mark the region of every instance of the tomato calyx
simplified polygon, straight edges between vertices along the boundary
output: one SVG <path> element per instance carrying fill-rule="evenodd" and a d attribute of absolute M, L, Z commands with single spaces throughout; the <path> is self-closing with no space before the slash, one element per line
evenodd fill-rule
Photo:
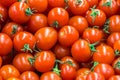
<path fill-rule="evenodd" d="M 28 7 L 25 11 L 25 13 L 27 16 L 31 16 L 33 13 L 31 9 L 29 8 Z"/>
<path fill-rule="evenodd" d="M 120 61 L 118 61 L 113 67 L 113 68 L 117 68 L 120 69 Z"/>
<path fill-rule="evenodd" d="M 101 5 L 104 6 L 111 7 L 112 5 L 112 0 L 108 0 L 110 1 L 107 1 Z"/>
<path fill-rule="evenodd" d="M 35 58 L 28 58 L 29 63 L 30 63 L 32 66 L 35 61 Z"/>
<path fill-rule="evenodd" d="M 60 75 L 61 70 L 58 69 L 58 63 L 56 62 L 54 69 L 53 67 L 53 73 L 54 71 L 57 75 L 61 76 Z"/>
<path fill-rule="evenodd" d="M 4 21 L 2 14 L 0 14 L 0 19 L 3 23 Z"/>
<path fill-rule="evenodd" d="M 78 4 L 82 3 L 82 0 L 76 0 L 76 5 L 80 5 Z"/>
<path fill-rule="evenodd" d="M 18 26 L 17 25 L 13 25 L 11 34 L 15 34 L 17 31 Z"/>
<path fill-rule="evenodd" d="M 59 22 L 58 21 L 54 21 L 52 25 L 50 25 L 56 28 L 57 28 L 61 27 L 59 26 Z"/>
<path fill-rule="evenodd" d="M 119 56 L 120 54 L 120 52 L 117 48 L 115 51 L 115 56 Z"/>
<path fill-rule="evenodd" d="M 108 34 L 110 34 L 109 29 L 110 20 L 109 19 L 107 20 L 106 21 L 103 27 L 103 31 Z"/>
<path fill-rule="evenodd" d="M 91 67 L 91 71 L 94 71 L 94 68 L 100 63 L 98 62 L 93 62 L 93 66 Z"/>
<path fill-rule="evenodd" d="M 24 44 L 23 50 L 22 48 L 21 51 L 26 52 L 30 51 L 32 53 L 33 52 L 31 48 L 30 49 L 29 44 Z"/>
<path fill-rule="evenodd" d="M 69 64 L 70 66 L 74 66 L 74 64 L 70 61 L 69 60 L 64 62 L 60 61 L 61 60 L 57 60 L 55 61 L 61 64 Z"/>
<path fill-rule="evenodd" d="M 99 41 L 96 42 L 92 44 L 89 44 L 90 49 L 92 52 L 96 52 L 97 51 L 95 47 L 98 43 L 99 45 Z"/>
<path fill-rule="evenodd" d="M 68 2 L 68 0 L 64 0 L 65 4 L 64 10 L 65 9 L 67 9 L 69 7 Z"/>

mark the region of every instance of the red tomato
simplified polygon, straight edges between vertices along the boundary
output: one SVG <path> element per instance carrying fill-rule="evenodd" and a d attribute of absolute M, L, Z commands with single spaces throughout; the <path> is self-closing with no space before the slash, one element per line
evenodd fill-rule
<path fill-rule="evenodd" d="M 89 4 L 89 5 L 91 8 L 98 5 L 98 1 L 100 0 L 87 0 Z"/>
<path fill-rule="evenodd" d="M 102 27 L 104 24 L 106 20 L 106 15 L 102 10 L 98 9 L 91 8 L 91 10 L 87 11 L 86 16 L 86 18 L 88 22 L 91 26 L 97 26 Z"/>
<path fill-rule="evenodd" d="M 74 16 L 70 18 L 69 21 L 69 25 L 75 27 L 78 31 L 81 36 L 83 32 L 87 27 L 88 29 L 88 23 L 85 17 L 79 16 Z"/>
<path fill-rule="evenodd" d="M 86 80 L 86 76 L 78 75 L 80 76 L 77 76 L 75 80 Z"/>
<path fill-rule="evenodd" d="M 1 67 L 0 70 L 0 75 L 2 76 L 3 80 L 5 80 L 11 77 L 19 77 L 20 75 L 19 71 L 12 65 L 5 65 Z"/>
<path fill-rule="evenodd" d="M 29 58 L 33 58 L 32 54 L 28 53 L 20 53 L 16 55 L 13 60 L 13 64 L 21 73 L 27 71 L 33 71 L 34 70 L 33 65 L 31 65 L 29 61 L 28 62 Z"/>
<path fill-rule="evenodd" d="M 67 26 L 64 26 L 59 30 L 58 35 L 58 40 L 60 44 L 64 46 L 69 47 L 77 40 L 79 39 L 79 34 L 77 30 L 72 26 L 71 26 L 65 25 Z"/>
<path fill-rule="evenodd" d="M 33 14 L 30 18 L 30 20 L 28 22 L 28 30 L 33 33 L 34 33 L 39 29 L 43 27 L 47 26 L 47 17 L 43 14 Z"/>
<path fill-rule="evenodd" d="M 29 7 L 26 3 L 20 2 L 16 2 L 10 6 L 9 9 L 9 15 L 10 19 L 11 19 L 15 22 L 21 24 L 26 23 L 29 19 L 32 14 L 32 13 Z"/>
<path fill-rule="evenodd" d="M 86 76 L 88 74 L 90 74 L 88 73 L 92 71 L 88 68 L 79 68 L 79 70 L 77 70 L 77 76 L 81 75 L 82 76 Z"/>
<path fill-rule="evenodd" d="M 55 44 L 57 41 L 58 34 L 56 30 L 54 28 L 50 27 L 44 27 L 40 29 L 35 33 L 36 42 L 37 40 L 36 44 L 37 48 L 44 50 L 48 50 L 52 48 Z"/>
<path fill-rule="evenodd" d="M 54 72 L 47 72 L 43 73 L 40 77 L 40 80 L 62 80 L 61 77 Z"/>
<path fill-rule="evenodd" d="M 32 34 L 28 32 L 23 31 L 18 33 L 14 36 L 13 42 L 14 48 L 14 49 L 19 52 L 32 52 L 30 53 L 34 52 L 31 50 L 33 50 L 35 46 L 36 40 L 33 34 Z M 19 45 L 17 44 L 20 43 Z"/>
<path fill-rule="evenodd" d="M 56 8 L 51 9 L 48 14 L 48 22 L 49 26 L 50 26 L 54 27 L 59 28 L 68 24 L 69 19 L 69 15 L 67 11 L 63 8 L 56 7 Z"/>
<path fill-rule="evenodd" d="M 12 51 L 13 45 L 12 41 L 8 35 L 3 33 L 0 33 L 0 56 L 4 56 L 8 54 Z"/>
<path fill-rule="evenodd" d="M 69 7 L 71 11 L 74 15 L 84 15 L 87 11 L 89 8 L 89 2 L 88 4 L 87 0 L 70 0 L 68 1 Z"/>
<path fill-rule="evenodd" d="M 120 48 L 120 38 L 119 40 L 115 41 L 113 45 L 113 49 L 114 49 L 116 57 L 117 56 L 119 56 Z M 118 51 L 118 55 L 117 53 Z"/>
<path fill-rule="evenodd" d="M 114 71 L 114 70 L 111 65 L 102 63 L 100 64 L 99 64 L 94 68 L 94 72 L 98 72 L 96 73 L 100 74 L 98 73 L 103 74 L 103 77 L 104 75 L 105 79 L 108 79 L 115 74 Z"/>
<path fill-rule="evenodd" d="M 43 12 L 47 9 L 48 5 L 48 0 L 27 0 L 27 4 L 29 5 L 31 9 L 35 10 L 35 12 L 39 12 L 39 13 Z"/>
<path fill-rule="evenodd" d="M 42 51 L 38 53 L 37 54 L 34 64 L 35 69 L 40 72 L 47 72 L 51 70 L 52 70 L 53 66 L 54 68 L 55 60 L 55 56 L 53 52 L 49 51 Z"/>
<path fill-rule="evenodd" d="M 10 37 L 12 38 L 10 39 L 13 39 L 15 35 L 19 32 L 23 31 L 23 27 L 20 25 L 14 22 L 8 22 L 8 24 L 7 22 L 3 28 L 2 27 L 2 32 L 5 33 Z"/>
<path fill-rule="evenodd" d="M 119 80 L 120 79 L 120 75 L 115 75 L 111 76 L 108 80 Z"/>
<path fill-rule="evenodd" d="M 101 0 L 98 5 L 98 8 L 104 11 L 105 12 L 107 17 L 109 17 L 117 13 L 118 9 L 118 6 L 116 0 Z"/>
<path fill-rule="evenodd" d="M 60 59 L 66 56 L 70 56 L 70 48 L 62 46 L 63 45 L 57 44 L 56 44 L 53 51 L 54 51 L 55 54 L 57 59 Z"/>
<path fill-rule="evenodd" d="M 21 79 L 19 80 L 39 80 L 39 78 L 38 74 L 34 73 L 36 72 L 30 71 L 26 71 L 22 73 L 19 78 Z"/>
<path fill-rule="evenodd" d="M 19 78 L 15 77 L 11 77 L 6 80 L 21 80 Z"/>
<path fill-rule="evenodd" d="M 72 57 L 76 60 L 80 62 L 87 62 L 91 57 L 91 53 L 89 45 L 89 43 L 83 39 L 80 39 L 76 41 L 72 46 L 71 51 Z"/>
<path fill-rule="evenodd" d="M 0 0 L 0 2 L 3 6 L 8 7 L 12 5 L 14 3 L 18 1 L 19 0 Z"/>

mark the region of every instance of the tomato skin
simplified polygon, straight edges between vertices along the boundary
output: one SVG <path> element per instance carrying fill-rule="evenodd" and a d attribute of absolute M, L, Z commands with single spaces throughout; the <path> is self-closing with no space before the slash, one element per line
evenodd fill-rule
<path fill-rule="evenodd" d="M 36 72 L 30 71 L 26 71 L 22 73 L 19 78 L 22 80 L 39 80 L 39 78 L 38 74 L 34 73 Z"/>
<path fill-rule="evenodd" d="M 19 53 L 14 57 L 13 62 L 13 64 L 21 73 L 27 71 L 33 71 L 35 69 L 33 67 L 28 60 L 30 58 L 35 58 L 31 55 L 33 54 L 27 53 Z"/>
<path fill-rule="evenodd" d="M 1 55 L 0 58 L 0 68 L 2 65 L 3 61 Z"/>
<path fill-rule="evenodd" d="M 0 74 L 4 80 L 5 80 L 10 77 L 19 77 L 20 75 L 19 71 L 12 65 L 5 65 L 1 67 L 0 70 Z"/>
<path fill-rule="evenodd" d="M 81 16 L 74 16 L 70 18 L 69 21 L 69 25 L 75 27 L 78 31 L 81 36 L 83 32 L 87 27 L 88 29 L 88 23 L 86 19 L 87 18 L 85 18 Z"/>
<path fill-rule="evenodd" d="M 112 63 L 115 57 L 115 56 L 113 48 L 106 44 L 102 44 L 96 47 L 96 52 L 94 52 L 93 57 L 93 61 L 101 63 L 105 63 L 110 64 Z M 102 58 L 104 59 L 101 59 Z"/>
<path fill-rule="evenodd" d="M 26 9 L 30 8 L 29 7 L 26 3 L 20 2 L 16 2 L 10 6 L 9 10 L 8 14 L 9 12 L 9 15 L 10 19 L 11 19 L 15 22 L 21 24 L 26 23 L 29 19 L 31 14 L 27 15 L 26 13 Z"/>
<path fill-rule="evenodd" d="M 86 76 L 78 75 L 75 80 L 86 80 Z"/>
<path fill-rule="evenodd" d="M 30 7 L 32 9 L 40 13 L 45 11 L 47 9 L 48 5 L 48 0 L 28 0 L 28 4 Z"/>
<path fill-rule="evenodd" d="M 108 79 L 115 74 L 114 70 L 111 65 L 102 63 L 98 64 L 94 69 L 94 73 L 95 72 L 102 74 L 104 74 L 102 75 L 106 78 L 104 79 Z"/>
<path fill-rule="evenodd" d="M 51 70 L 52 70 L 53 66 L 54 68 L 55 60 L 55 56 L 53 52 L 49 51 L 42 51 L 38 53 L 37 52 L 37 56 L 35 60 L 34 65 L 35 69 L 40 72 L 47 72 Z"/>
<path fill-rule="evenodd" d="M 98 1 L 100 0 L 87 0 L 89 4 L 89 5 L 92 9 L 93 6 L 97 6 L 98 5 Z"/>
<path fill-rule="evenodd" d="M 19 78 L 15 77 L 11 77 L 6 80 L 21 80 Z"/>
<path fill-rule="evenodd" d="M 3 33 L 0 33 L 0 56 L 4 56 L 8 54 L 12 51 L 13 46 L 13 42 L 12 41 L 8 35 Z"/>
<path fill-rule="evenodd" d="M 3 6 L 8 7 L 12 5 L 14 3 L 18 1 L 16 0 L 0 0 L 0 2 Z"/>
<path fill-rule="evenodd" d="M 67 11 L 63 8 L 55 7 L 57 8 L 52 8 L 48 13 L 48 22 L 49 26 L 55 27 L 58 28 L 59 26 L 59 28 L 64 26 L 68 24 L 69 19 L 69 15 Z M 57 20 L 57 24 L 55 23 Z M 56 24 L 56 25 L 55 26 L 55 24 Z"/>
<path fill-rule="evenodd" d="M 61 77 L 54 72 L 47 72 L 43 73 L 40 77 L 40 80 L 62 80 Z"/>
<path fill-rule="evenodd" d="M 40 14 L 36 13 L 37 14 L 33 14 L 30 18 L 28 22 L 28 30 L 33 33 L 34 33 L 39 29 L 43 27 L 47 26 L 47 18 L 44 14 Z"/>
<path fill-rule="evenodd" d="M 69 47 L 77 40 L 79 39 L 79 34 L 77 30 L 72 26 L 71 26 L 65 25 L 67 26 L 64 26 L 59 30 L 58 35 L 58 40 L 60 44 L 64 46 Z"/>
<path fill-rule="evenodd" d="M 118 41 L 115 41 L 113 45 L 113 49 L 116 50 L 120 51 L 120 40 L 116 40 Z"/>
<path fill-rule="evenodd" d="M 86 13 L 86 18 L 88 22 L 91 26 L 99 26 L 99 27 L 102 27 L 103 26 L 106 20 L 106 14 L 101 10 L 100 9 L 93 9 L 94 11 L 91 10 L 87 11 L 87 13 Z M 97 13 L 96 16 L 93 13 L 94 11 Z M 98 12 L 98 13 L 97 12 Z"/>
<path fill-rule="evenodd" d="M 120 75 L 115 75 L 111 76 L 108 80 L 119 80 L 120 79 Z"/>
<path fill-rule="evenodd" d="M 91 57 L 91 52 L 89 47 L 89 43 L 83 39 L 80 39 L 78 40 L 72 45 L 71 52 L 73 58 L 79 62 L 87 62 Z"/>
<path fill-rule="evenodd" d="M 69 7 L 71 11 L 74 15 L 84 15 L 87 11 L 89 8 L 89 3 L 85 0 L 81 0 L 81 2 L 80 3 L 75 0 L 70 0 L 68 1 Z"/>
<path fill-rule="evenodd" d="M 77 71 L 77 76 L 81 75 L 82 77 L 82 75 L 85 76 L 90 72 L 91 72 L 89 68 L 79 68 Z"/>
<path fill-rule="evenodd" d="M 58 34 L 56 30 L 54 28 L 50 27 L 44 27 L 40 29 L 35 33 L 35 37 L 37 42 L 36 41 L 37 48 L 44 50 L 48 50 L 52 48 L 55 44 L 56 43 L 58 38 Z"/>
<path fill-rule="evenodd" d="M 2 32 L 7 34 L 11 39 L 13 39 L 15 35 L 19 32 L 23 31 L 23 27 L 20 25 L 14 22 L 8 22 L 8 24 L 7 22 L 3 28 L 2 27 Z"/>

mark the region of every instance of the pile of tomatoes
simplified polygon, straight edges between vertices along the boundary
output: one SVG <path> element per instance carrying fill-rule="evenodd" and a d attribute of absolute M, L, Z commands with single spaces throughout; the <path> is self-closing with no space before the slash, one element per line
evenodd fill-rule
<path fill-rule="evenodd" d="M 0 58 L 0 80 L 120 80 L 120 0 L 0 0 Z"/>

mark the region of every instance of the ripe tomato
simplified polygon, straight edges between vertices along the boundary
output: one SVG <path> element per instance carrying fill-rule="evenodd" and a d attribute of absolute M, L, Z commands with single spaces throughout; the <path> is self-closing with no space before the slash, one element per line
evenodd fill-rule
<path fill-rule="evenodd" d="M 32 51 L 34 48 L 36 41 L 36 40 L 33 34 L 29 33 L 31 32 L 22 31 L 22 32 L 17 33 L 14 37 L 13 41 L 14 49 L 19 52 L 32 52 L 30 53 L 34 52 Z M 17 44 L 20 43 L 19 45 Z"/>
<path fill-rule="evenodd" d="M 106 78 L 104 79 L 108 79 L 115 74 L 114 71 L 114 70 L 111 65 L 102 63 L 98 64 L 96 67 L 95 65 L 94 72 L 98 72 L 96 73 L 100 74 L 98 73 L 102 74 L 104 74 L 102 75 Z"/>
<path fill-rule="evenodd" d="M 91 72 L 87 75 L 86 80 L 105 80 L 105 76 L 104 78 L 103 74 L 98 73 L 94 72 Z"/>
<path fill-rule="evenodd" d="M 115 75 L 111 76 L 108 80 L 119 80 L 120 79 L 120 75 Z"/>
<path fill-rule="evenodd" d="M 98 9 L 91 8 L 91 10 L 87 11 L 86 16 L 86 18 L 88 22 L 91 26 L 97 26 L 102 27 L 104 24 L 106 20 L 106 15 L 102 10 Z"/>
<path fill-rule="evenodd" d="M 79 70 L 77 70 L 77 76 L 82 75 L 80 76 L 85 76 L 91 72 L 92 71 L 88 68 L 79 68 Z"/>
<path fill-rule="evenodd" d="M 89 5 L 91 8 L 98 5 L 98 1 L 100 0 L 87 0 L 89 4 Z"/>
<path fill-rule="evenodd" d="M 35 33 L 35 37 L 37 42 L 36 41 L 37 48 L 44 50 L 48 50 L 52 48 L 55 44 L 57 41 L 57 36 L 58 38 L 57 34 L 58 35 L 56 30 L 54 28 L 50 27 L 44 27 L 40 29 Z"/>
<path fill-rule="evenodd" d="M 0 70 L 0 75 L 2 76 L 3 80 L 5 80 L 11 77 L 19 77 L 20 75 L 19 71 L 16 69 L 18 68 L 16 68 L 12 65 L 5 65 L 1 67 Z"/>
<path fill-rule="evenodd" d="M 74 16 L 70 18 L 69 21 L 69 25 L 75 27 L 78 31 L 81 36 L 83 32 L 87 27 L 88 29 L 88 23 L 85 17 L 79 16 Z"/>
<path fill-rule="evenodd" d="M 76 77 L 76 73 L 77 73 L 76 69 L 72 66 L 68 64 L 63 64 L 60 70 L 61 70 L 60 74 L 63 80 L 74 80 Z"/>
<path fill-rule="evenodd" d="M 4 56 L 8 54 L 12 51 L 13 45 L 11 38 L 6 34 L 2 33 L 0 33 L 0 56 Z"/>
<path fill-rule="evenodd" d="M 47 26 L 47 17 L 43 14 L 33 14 L 30 18 L 30 20 L 28 22 L 28 28 L 30 32 L 34 33 L 39 29 L 43 27 Z"/>
<path fill-rule="evenodd" d="M 14 3 L 18 1 L 19 0 L 0 0 L 0 2 L 3 6 L 8 7 L 12 5 Z"/>
<path fill-rule="evenodd" d="M 8 16 L 7 10 L 4 6 L 3 7 L 1 3 L 0 6 L 0 24 L 6 21 L 6 20 Z"/>
<path fill-rule="evenodd" d="M 47 72 L 51 70 L 52 70 L 53 66 L 54 68 L 55 60 L 55 56 L 53 52 L 49 51 L 42 51 L 38 53 L 37 54 L 34 64 L 35 69 L 40 72 Z"/>
<path fill-rule="evenodd" d="M 11 19 L 15 22 L 21 24 L 26 23 L 29 19 L 32 13 L 29 7 L 26 3 L 20 2 L 16 2 L 10 6 L 9 9 L 9 15 L 10 19 Z"/>
<path fill-rule="evenodd" d="M 115 57 L 114 51 L 113 48 L 106 44 L 102 44 L 96 47 L 96 52 L 94 52 L 93 57 L 93 61 L 101 63 L 105 63 L 110 64 L 112 63 Z M 102 58 L 103 58 L 103 59 L 102 60 Z"/>
<path fill-rule="evenodd" d="M 76 60 L 80 62 L 87 62 L 91 57 L 91 53 L 89 45 L 89 43 L 83 39 L 80 39 L 76 41 L 72 46 L 71 51 L 72 57 Z"/>
<path fill-rule="evenodd" d="M 86 80 L 86 76 L 78 75 L 75 80 Z"/>
<path fill-rule="evenodd" d="M 15 77 L 11 77 L 6 80 L 21 80 L 19 78 Z"/>
<path fill-rule="evenodd" d="M 102 40 L 103 36 L 103 34 L 100 29 L 94 28 L 86 28 L 83 33 L 82 35 L 83 39 L 87 40 L 88 41 L 90 42 L 88 43 L 94 43 Z"/>
<path fill-rule="evenodd" d="M 107 40 L 107 44 L 111 46 L 112 48 L 113 46 L 115 41 L 119 40 L 120 38 L 120 33 L 118 32 L 113 32 L 115 33 L 111 33 L 108 37 Z"/>
<path fill-rule="evenodd" d="M 116 41 L 115 41 L 113 45 L 113 49 L 114 49 L 116 57 L 117 56 L 119 56 L 120 48 L 120 39 Z"/>
<path fill-rule="evenodd" d="M 13 39 L 15 35 L 19 32 L 23 31 L 23 27 L 20 25 L 14 22 L 8 22 L 8 24 L 7 22 L 3 28 L 2 27 L 2 32 L 7 34 L 11 39 Z"/>
<path fill-rule="evenodd" d="M 98 8 L 104 11 L 107 17 L 109 17 L 117 13 L 118 9 L 118 5 L 116 1 L 117 0 L 101 0 L 98 5 Z"/>
<path fill-rule="evenodd" d="M 40 77 L 40 80 L 62 80 L 61 77 L 54 72 L 50 71 L 52 72 L 47 72 L 43 73 Z"/>
<path fill-rule="evenodd" d="M 58 8 L 54 8 L 49 11 L 48 16 L 48 22 L 49 26 L 50 26 L 54 27 L 59 28 L 68 24 L 69 19 L 69 15 L 67 11 L 63 8 L 56 7 Z"/>
<path fill-rule="evenodd" d="M 19 80 L 39 80 L 39 78 L 38 74 L 34 73 L 36 72 L 30 71 L 26 71 L 22 73 L 19 78 L 21 79 Z"/>
<path fill-rule="evenodd" d="M 79 39 L 79 34 L 77 30 L 72 26 L 67 25 L 65 26 L 64 26 L 59 30 L 58 35 L 58 40 L 60 44 L 64 46 L 69 47 L 77 40 Z"/>
<path fill-rule="evenodd" d="M 56 44 L 53 51 L 55 54 L 57 59 L 60 59 L 66 56 L 70 56 L 70 48 L 66 47 L 63 46 L 58 43 L 59 44 Z"/>
<path fill-rule="evenodd" d="M 69 7 L 71 11 L 74 15 L 84 15 L 87 11 L 89 8 L 89 2 L 88 4 L 87 0 L 70 0 L 68 1 Z"/>
<path fill-rule="evenodd" d="M 34 70 L 33 65 L 31 65 L 29 61 L 28 62 L 29 58 L 33 58 L 32 54 L 28 53 L 20 53 L 16 55 L 13 60 L 13 64 L 21 73 L 25 71 L 33 71 Z"/>
<path fill-rule="evenodd" d="M 48 0 L 27 0 L 27 4 L 29 5 L 31 9 L 35 10 L 35 11 L 40 13 L 45 11 L 47 9 L 48 5 Z"/>

